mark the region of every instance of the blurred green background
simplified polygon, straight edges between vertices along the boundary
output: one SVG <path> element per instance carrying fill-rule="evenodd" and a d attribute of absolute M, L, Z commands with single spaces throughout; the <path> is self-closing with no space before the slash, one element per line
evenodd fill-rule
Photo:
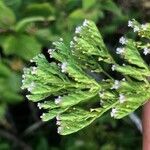
<path fill-rule="evenodd" d="M 134 18 L 143 23 L 150 20 L 150 4 L 149 0 L 0 0 L 0 150 L 80 150 L 133 150 L 140 150 L 142 137 L 140 132 L 136 127 L 132 120 L 128 117 L 121 120 L 115 120 L 110 118 L 108 114 L 98 120 L 93 124 L 79 132 L 68 136 L 61 136 L 57 134 L 55 123 L 55 120 L 47 122 L 41 122 L 40 118 L 41 110 L 37 109 L 36 105 L 26 99 L 26 91 L 21 90 L 21 77 L 23 68 L 31 65 L 29 61 L 30 59 L 41 52 L 48 58 L 47 50 L 51 45 L 53 41 L 55 41 L 62 36 L 67 43 L 72 37 L 76 26 L 81 24 L 85 18 L 95 21 L 109 49 L 113 51 L 117 46 L 119 38 L 125 34 L 134 37 L 133 33 L 127 27 L 128 20 Z M 140 116 L 140 111 L 136 113 Z"/>

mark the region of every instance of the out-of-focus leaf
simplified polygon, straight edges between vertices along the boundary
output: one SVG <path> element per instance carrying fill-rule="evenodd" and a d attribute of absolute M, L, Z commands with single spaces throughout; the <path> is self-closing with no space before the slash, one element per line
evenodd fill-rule
<path fill-rule="evenodd" d="M 21 91 L 20 87 L 21 81 L 20 83 L 21 79 L 20 76 L 16 73 L 15 73 L 8 68 L 4 63 L 0 63 L 0 102 L 2 102 L 6 103 L 6 102 L 10 103 L 14 103 L 18 101 L 21 101 L 22 100 L 22 96 L 19 95 L 20 89 Z"/>
<path fill-rule="evenodd" d="M 39 41 L 43 43 L 44 45 L 48 45 L 49 41 L 53 40 L 54 38 L 54 36 L 52 34 L 50 29 L 46 28 L 45 29 L 41 29 L 36 32 L 35 35 Z"/>
<path fill-rule="evenodd" d="M 22 2 L 22 0 L 3 0 L 6 5 L 16 11 L 17 11 L 20 6 Z M 16 13 L 16 15 L 17 15 L 17 14 Z"/>
<path fill-rule="evenodd" d="M 18 56 L 26 60 L 29 60 L 30 59 L 39 53 L 41 49 L 41 45 L 35 38 L 35 37 L 23 34 L 19 34 L 21 35 L 13 36 L 9 36 L 5 41 L 3 45 L 4 51 L 6 55 L 16 54 Z"/>
<path fill-rule="evenodd" d="M 73 19 L 77 19 L 77 20 L 81 19 L 85 19 L 85 14 L 83 10 L 81 9 L 76 9 L 76 10 L 72 12 L 69 16 L 69 18 Z"/>
<path fill-rule="evenodd" d="M 82 3 L 83 7 L 85 10 L 91 8 L 94 4 L 95 6 L 95 4 L 97 0 L 82 0 Z"/>
<path fill-rule="evenodd" d="M 0 105 L 0 120 L 3 120 L 4 118 L 4 117 L 6 110 L 6 104 L 2 103 Z"/>
<path fill-rule="evenodd" d="M 33 4 L 35 3 L 28 5 L 28 6 L 26 10 L 27 15 L 34 16 L 42 16 L 47 17 L 51 16 L 54 12 L 54 8 L 52 7 L 50 3 L 46 2 L 44 3 L 37 3 Z"/>
<path fill-rule="evenodd" d="M 100 7 L 101 9 L 113 12 L 114 14 L 121 17 L 122 15 L 123 17 L 123 15 L 120 8 L 111 0 L 103 0 L 101 3 Z"/>
<path fill-rule="evenodd" d="M 47 18 L 42 17 L 38 16 L 37 17 L 35 16 L 36 17 L 31 17 L 25 18 L 18 22 L 15 28 L 16 31 L 25 30 L 25 28 L 29 23 L 40 22 L 51 21 L 55 19 L 53 16 L 51 16 Z"/>
<path fill-rule="evenodd" d="M 8 7 L 1 1 L 0 2 L 0 28 L 2 28 L 2 29 L 11 27 L 15 22 L 16 20 L 15 16 L 12 10 Z"/>

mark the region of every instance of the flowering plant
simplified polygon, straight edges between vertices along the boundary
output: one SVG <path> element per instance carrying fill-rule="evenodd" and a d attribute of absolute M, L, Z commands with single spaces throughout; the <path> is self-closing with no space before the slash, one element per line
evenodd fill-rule
<path fill-rule="evenodd" d="M 45 111 L 41 117 L 44 122 L 56 117 L 57 121 L 56 123 L 58 126 L 58 133 L 63 135 L 70 134 L 79 130 L 92 123 L 96 119 L 103 115 L 107 111 L 111 110 L 111 117 L 119 119 L 129 114 L 145 103 L 148 99 L 150 94 L 150 86 L 149 82 L 150 70 L 148 65 L 144 59 L 144 55 L 150 54 L 150 45 L 148 41 L 150 38 L 150 25 L 148 24 L 141 25 L 134 20 L 128 22 L 128 26 L 133 28 L 134 32 L 137 32 L 140 40 L 136 41 L 123 37 L 119 40 L 123 47 L 116 48 L 116 52 L 121 59 L 120 63 L 113 57 L 103 41 L 102 37 L 95 24 L 91 21 L 85 20 L 82 26 L 76 28 L 75 35 L 69 46 L 64 43 L 62 39 L 53 43 L 54 48 L 47 50 L 51 58 L 49 62 L 44 55 L 40 54 L 30 61 L 35 63 L 34 67 L 26 68 L 24 70 L 22 89 L 27 89 L 31 93 L 27 95 L 28 99 L 34 102 L 38 102 L 37 106 Z M 122 78 L 119 80 L 111 75 L 109 71 L 119 73 Z"/>

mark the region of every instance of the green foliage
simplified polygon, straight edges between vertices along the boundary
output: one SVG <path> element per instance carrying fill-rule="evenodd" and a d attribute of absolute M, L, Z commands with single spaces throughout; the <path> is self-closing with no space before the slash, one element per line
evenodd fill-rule
<path fill-rule="evenodd" d="M 57 118 L 58 132 L 63 135 L 72 133 L 77 131 L 88 125 L 104 113 L 110 109 L 112 109 L 111 116 L 115 118 L 119 119 L 129 114 L 145 103 L 148 99 L 150 93 L 148 92 L 150 87 L 148 78 L 150 73 L 149 68 L 141 56 L 139 52 L 141 45 L 146 43 L 141 42 L 136 42 L 132 40 L 121 37 L 119 42 L 125 45 L 121 48 L 117 48 L 116 53 L 121 55 L 124 62 L 123 65 L 118 64 L 113 58 L 106 47 L 98 30 L 92 21 L 85 20 L 82 26 L 76 28 L 74 39 L 70 43 L 70 47 L 66 46 L 63 41 L 63 39 L 53 43 L 55 49 L 49 49 L 50 58 L 54 58 L 54 61 L 50 63 L 41 54 L 30 61 L 35 62 L 37 67 L 25 68 L 23 77 L 24 79 L 22 89 L 27 88 L 31 94 L 27 96 L 28 99 L 34 101 L 40 101 L 46 98 L 51 100 L 38 103 L 39 108 L 45 109 L 47 111 L 41 117 L 45 122 L 55 117 Z M 134 31 L 138 31 L 139 35 L 143 35 L 142 32 L 144 25 L 145 37 L 148 30 L 148 24 L 143 25 L 139 25 L 134 21 L 129 21 L 129 26 L 133 27 Z M 110 76 L 103 64 L 107 64 L 112 66 L 112 70 L 115 71 L 120 72 L 124 78 L 119 81 Z M 105 80 L 96 80 L 92 75 L 92 73 L 96 75 L 105 74 Z M 149 53 L 149 49 L 145 45 L 144 54 Z M 98 104 L 95 108 L 94 104 Z"/>
<path fill-rule="evenodd" d="M 21 101 L 22 100 L 22 96 L 19 95 L 20 87 L 21 86 L 17 84 L 18 81 L 19 83 L 21 79 L 20 79 L 16 73 L 11 72 L 11 70 L 7 67 L 6 67 L 4 63 L 1 62 L 0 65 L 0 76 L 3 78 L 0 78 L 0 85 L 1 85 L 3 86 L 0 86 L 0 90 L 1 96 L 0 95 L 1 100 L 1 104 L 2 102 L 5 103 L 14 103 L 18 101 Z"/>

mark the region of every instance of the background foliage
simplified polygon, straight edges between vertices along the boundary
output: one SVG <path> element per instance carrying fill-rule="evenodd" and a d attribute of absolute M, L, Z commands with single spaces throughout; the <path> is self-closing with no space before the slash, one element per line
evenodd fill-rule
<path fill-rule="evenodd" d="M 15 0 L 11 1 L 7 0 L 1 0 L 0 3 L 0 128 L 0 149 L 35 149 L 39 150 L 41 149 L 46 150 L 50 149 L 55 150 L 63 149 L 68 150 L 76 150 L 80 149 L 91 150 L 89 149 L 114 150 L 118 149 L 121 150 L 140 149 L 141 141 L 141 135 L 134 125 L 128 117 L 122 120 L 116 121 L 112 120 L 109 116 L 105 116 L 89 127 L 84 129 L 78 133 L 63 137 L 58 135 L 56 131 L 55 120 L 46 123 L 42 123 L 39 118 L 41 113 L 33 103 L 27 101 L 25 96 L 26 92 L 21 90 L 21 76 L 23 67 L 30 65 L 29 60 L 42 51 L 45 56 L 47 56 L 47 50 L 51 45 L 52 42 L 62 37 L 68 41 L 72 38 L 72 33 L 74 32 L 74 28 L 86 18 L 95 21 L 98 27 L 100 28 L 106 44 L 113 50 L 117 47 L 118 39 L 125 33 L 133 37 L 134 37 L 127 28 L 127 21 L 131 18 L 135 18 L 140 22 L 144 22 L 148 21 L 150 12 L 148 11 L 150 6 L 149 1 L 143 0 L 135 0 L 130 1 L 126 0 L 121 1 L 105 0 L 50 0 L 52 1 L 44 0 Z"/>

